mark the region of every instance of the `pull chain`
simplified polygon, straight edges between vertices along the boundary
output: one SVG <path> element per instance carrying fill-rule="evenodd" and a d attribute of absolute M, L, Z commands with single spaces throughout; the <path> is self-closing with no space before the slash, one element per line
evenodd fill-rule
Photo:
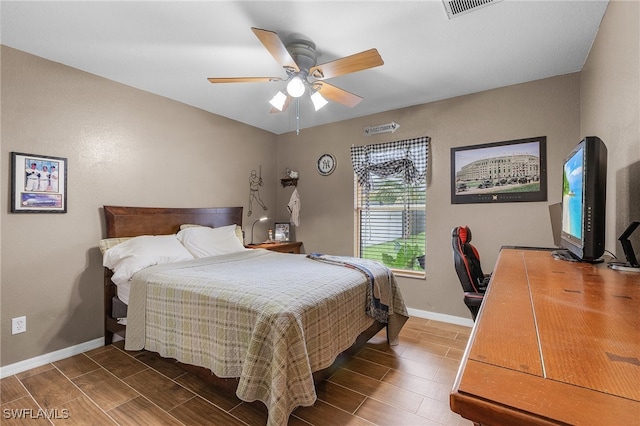
<path fill-rule="evenodd" d="M 300 118 L 300 99 L 298 98 L 296 98 L 296 134 L 299 135 L 300 131 L 300 122 L 299 124 Z"/>

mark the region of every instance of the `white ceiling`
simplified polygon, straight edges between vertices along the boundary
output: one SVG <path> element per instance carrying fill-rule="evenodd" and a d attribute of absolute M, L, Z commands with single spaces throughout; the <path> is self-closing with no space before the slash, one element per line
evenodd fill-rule
<path fill-rule="evenodd" d="M 283 40 L 297 32 L 316 42 L 319 64 L 376 47 L 385 62 L 383 66 L 331 79 L 329 83 L 365 98 L 353 109 L 333 102 L 317 112 L 313 111 L 310 100 L 302 97 L 299 123 L 300 129 L 519 83 L 580 71 L 586 59 L 607 6 L 607 1 L 504 0 L 449 20 L 441 0 L 407 1 L 255 1 L 159 2 L 151 1 L 121 2 L 69 1 L 2 1 L 0 11 L 2 44 L 218 114 L 278 134 L 294 131 L 297 125 L 294 105 L 283 113 L 271 114 L 268 100 L 285 85 L 281 82 L 210 84 L 206 77 L 274 76 L 286 78 L 286 74 L 251 31 L 255 27 L 275 31 Z"/>

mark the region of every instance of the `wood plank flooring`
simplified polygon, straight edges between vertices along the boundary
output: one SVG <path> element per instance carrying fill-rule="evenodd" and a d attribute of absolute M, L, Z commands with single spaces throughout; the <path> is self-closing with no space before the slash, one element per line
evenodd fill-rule
<path fill-rule="evenodd" d="M 119 342 L 2 379 L 0 395 L 0 424 L 5 425 L 219 425 L 265 425 L 268 412 L 262 403 L 245 403 L 224 389 L 215 386 L 180 368 L 173 362 L 146 351 L 134 352 L 123 351 L 123 342 Z M 413 317 L 407 322 L 400 335 L 400 344 L 392 348 L 387 345 L 384 331 L 373 337 L 357 355 L 346 360 L 332 376 L 317 385 L 317 400 L 313 407 L 298 407 L 288 420 L 291 426 L 331 425 L 473 425 L 449 410 L 449 395 L 471 328 Z"/>

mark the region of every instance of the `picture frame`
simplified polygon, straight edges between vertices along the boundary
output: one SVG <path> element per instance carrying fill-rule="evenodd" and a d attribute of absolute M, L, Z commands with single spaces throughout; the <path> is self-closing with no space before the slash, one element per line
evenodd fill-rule
<path fill-rule="evenodd" d="M 32 154 L 12 152 L 11 199 L 11 213 L 67 213 L 67 177 L 68 171 L 66 158 Z"/>
<path fill-rule="evenodd" d="M 290 222 L 276 222 L 274 225 L 274 239 L 277 241 L 290 241 Z"/>
<path fill-rule="evenodd" d="M 546 136 L 537 137 L 451 148 L 451 204 L 482 203 L 534 202 L 547 200 L 547 181 Z"/>

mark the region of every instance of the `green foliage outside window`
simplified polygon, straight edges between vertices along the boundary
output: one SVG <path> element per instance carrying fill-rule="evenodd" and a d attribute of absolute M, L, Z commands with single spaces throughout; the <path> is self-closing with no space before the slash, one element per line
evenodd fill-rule
<path fill-rule="evenodd" d="M 416 271 L 422 271 L 421 258 L 424 266 L 425 244 L 425 238 L 424 225 L 425 221 L 424 210 L 426 198 L 424 185 L 412 186 L 407 186 L 397 177 L 382 179 L 377 179 L 374 190 L 369 194 L 369 211 L 361 216 L 364 231 L 361 237 L 361 257 L 379 261 L 393 269 Z M 366 233 L 371 228 L 372 235 Z M 396 234 L 396 238 L 389 237 Z"/>
<path fill-rule="evenodd" d="M 370 246 L 363 249 L 361 253 L 361 257 L 382 262 L 387 266 L 394 269 L 401 269 L 419 271 L 423 270 L 420 264 L 420 256 L 424 256 L 425 252 L 425 233 L 423 232 L 414 236 L 406 242 L 404 239 L 398 239 Z"/>

